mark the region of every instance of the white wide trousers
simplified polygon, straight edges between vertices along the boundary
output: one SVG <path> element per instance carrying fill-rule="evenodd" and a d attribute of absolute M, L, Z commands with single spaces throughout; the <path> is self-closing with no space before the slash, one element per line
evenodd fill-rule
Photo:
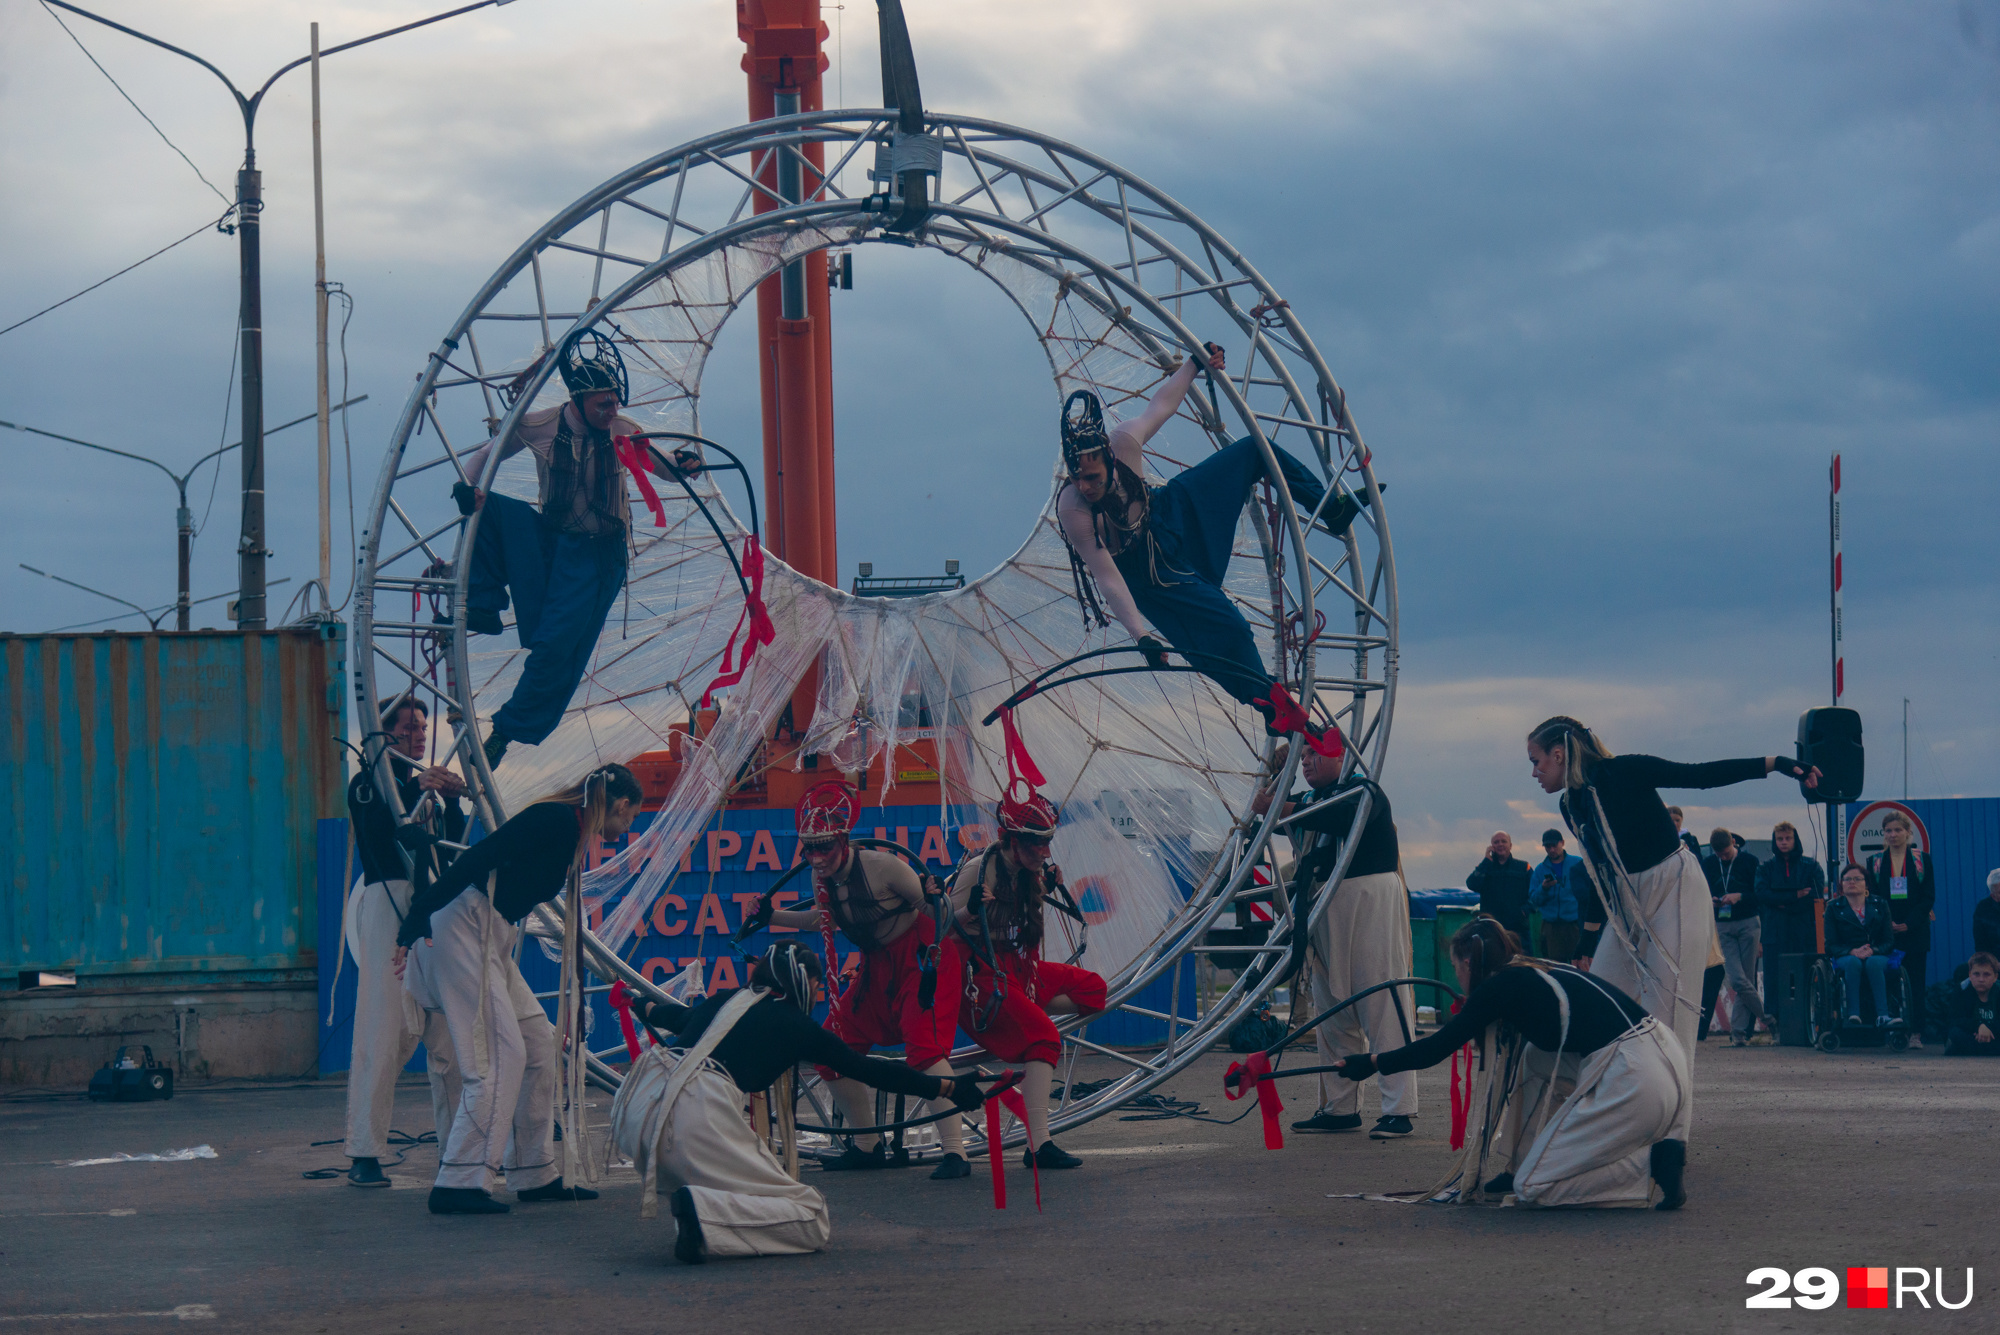
<path fill-rule="evenodd" d="M 1311 975 L 1311 996 L 1315 1015 L 1367 986 L 1411 975 L 1412 955 L 1408 900 L 1400 876 L 1393 872 L 1347 878 L 1337 888 L 1313 936 L 1315 959 Z M 1377 993 L 1315 1028 L 1315 1037 L 1322 1065 L 1361 1052 L 1383 1053 L 1404 1046 L 1409 1040 L 1397 1019 L 1392 996 L 1400 996 L 1408 1024 L 1415 1025 L 1413 988 L 1400 988 Z M 1418 1096 L 1414 1072 L 1401 1072 L 1378 1077 L 1382 1115 L 1418 1115 Z M 1321 1112 L 1345 1116 L 1359 1112 L 1362 1084 L 1330 1074 L 1318 1075 Z"/>
<path fill-rule="evenodd" d="M 348 1086 L 345 1154 L 353 1158 L 385 1158 L 397 1079 L 420 1042 L 425 1046 L 435 1129 L 441 1146 L 448 1134 L 461 1093 L 449 1032 L 442 1016 L 420 1008 L 393 971 L 392 958 L 397 934 L 413 893 L 408 880 L 357 884 L 345 908 L 346 946 L 355 961 L 357 980 Z"/>
<path fill-rule="evenodd" d="M 1580 1065 L 1575 1088 L 1547 1121 L 1515 1168 L 1515 1192 L 1523 1203 L 1545 1207 L 1645 1207 L 1651 1201 L 1651 1145 L 1670 1136 L 1690 1091 L 1686 1053 L 1673 1033 L 1650 1016 L 1621 1039 L 1589 1055 Z M 1531 1050 L 1528 1061 L 1544 1055 Z"/>
<path fill-rule="evenodd" d="M 1707 882 L 1693 854 L 1683 844 L 1668 860 L 1629 879 L 1637 900 L 1632 908 L 1647 922 L 1652 940 L 1644 949 L 1644 968 L 1608 925 L 1591 964 L 1591 973 L 1636 998 L 1651 1016 L 1672 1031 L 1681 1046 L 1684 1062 L 1690 1069 L 1698 1025 L 1702 982 L 1713 939 L 1713 912 Z M 1690 1080 L 1678 1120 L 1665 1138 L 1686 1140 L 1691 1127 L 1693 1086 Z M 1617 887 L 1598 886 L 1608 905 Z"/>

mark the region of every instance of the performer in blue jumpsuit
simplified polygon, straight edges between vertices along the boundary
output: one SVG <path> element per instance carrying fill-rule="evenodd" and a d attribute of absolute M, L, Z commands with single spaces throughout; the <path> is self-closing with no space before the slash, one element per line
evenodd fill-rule
<path fill-rule="evenodd" d="M 572 398 L 560 407 L 527 413 L 500 449 L 502 460 L 527 447 L 536 457 L 541 506 L 478 491 L 463 481 L 453 489 L 463 511 L 482 508 L 470 570 L 466 624 L 474 633 L 501 634 L 500 614 L 512 600 L 519 642 L 530 652 L 511 697 L 494 716 L 484 747 L 489 765 L 497 765 L 510 743 L 539 744 L 556 729 L 588 666 L 600 633 L 625 581 L 630 517 L 624 475 L 613 438 L 638 434 L 643 428 L 618 413 L 629 394 L 625 368 L 614 344 L 591 330 L 565 342 L 557 369 Z M 467 477 L 478 480 L 494 442 L 490 441 L 467 459 Z M 700 455 L 684 450 L 675 459 L 683 471 L 699 471 Z M 649 450 L 645 456 L 652 471 L 668 477 L 668 469 Z"/>

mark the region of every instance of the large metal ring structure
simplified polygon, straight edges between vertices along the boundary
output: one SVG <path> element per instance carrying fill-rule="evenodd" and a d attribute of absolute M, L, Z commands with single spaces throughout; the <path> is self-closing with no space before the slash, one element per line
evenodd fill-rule
<path fill-rule="evenodd" d="M 423 367 L 390 441 L 359 556 L 354 673 L 361 718 L 375 718 L 379 704 L 413 689 L 441 708 L 489 829 L 508 813 L 478 746 L 478 718 L 497 702 L 476 670 L 463 627 L 473 525 L 445 500 L 451 481 L 505 487 L 495 458 L 478 478 L 465 476 L 466 445 L 510 432 L 532 406 L 560 401 L 551 357 L 535 358 L 581 327 L 621 332 L 672 305 L 689 330 L 685 357 L 667 346 L 647 409 L 658 425 L 699 432 L 700 371 L 717 326 L 764 280 L 816 250 L 886 244 L 934 250 L 995 274 L 1048 350 L 1058 388 L 1098 383 L 1132 395 L 1225 324 L 1248 343 L 1247 355 L 1188 396 L 1186 412 L 1213 446 L 1247 435 L 1265 459 L 1268 504 L 1251 503 L 1246 524 L 1256 597 L 1231 592 L 1308 706 L 1337 721 L 1349 742 L 1344 775 L 1379 780 L 1386 760 L 1397 682 L 1397 587 L 1387 519 L 1372 463 L 1338 385 L 1295 311 L 1226 239 L 1165 193 L 1101 157 L 1043 134 L 979 118 L 927 113 L 925 135 L 899 134 L 894 109 L 788 115 L 705 136 L 644 161 L 576 200 L 513 253 L 466 307 Z M 1252 879 L 1281 823 L 1276 804 L 1260 816 L 1242 798 L 1260 784 L 1290 785 L 1297 763 L 1257 735 L 1228 785 L 1228 833 L 1153 941 L 1109 976 L 1112 1006 L 1165 1021 L 1168 1041 L 1152 1055 L 1110 1050 L 1066 1022 L 1066 1055 L 1104 1055 L 1127 1069 L 1109 1088 L 1062 1105 L 1051 1128 L 1080 1125 L 1161 1084 L 1219 1040 L 1280 983 L 1280 964 L 1325 909 L 1325 894 L 1295 905 L 1279 895 L 1267 944 L 1208 946 L 1207 932 Z M 1191 955 L 1248 950 L 1259 958 L 1201 1015 L 1139 1008 L 1131 999 Z M 1329 484 L 1322 512 L 1340 495 L 1358 496 L 1359 516 L 1336 543 L 1295 505 L 1270 449 L 1277 443 L 1317 467 Z M 870 148 L 884 168 L 866 176 L 886 183 L 915 161 L 931 174 L 931 203 L 915 218 L 890 193 L 842 193 Z M 660 295 L 704 262 L 729 280 L 701 319 Z M 616 951 L 586 933 L 587 962 L 600 976 L 656 993 Z M 1370 799 L 1363 788 L 1353 830 L 1326 885 L 1336 884 L 1353 853 Z M 1062 311 L 1098 330 L 1080 343 L 1057 328 Z M 803 152 L 814 143 L 834 165 L 819 175 Z M 617 1074 L 593 1058 L 593 1074 L 612 1084 Z M 1020 665 L 1019 681 L 1048 665 L 1049 659 Z M 654 687 L 687 704 L 678 681 Z M 1054 295 L 1046 312 L 1021 294 Z M 554 927 L 554 904 L 539 911 L 544 930 Z M 974 598 L 986 576 L 953 596 Z"/>

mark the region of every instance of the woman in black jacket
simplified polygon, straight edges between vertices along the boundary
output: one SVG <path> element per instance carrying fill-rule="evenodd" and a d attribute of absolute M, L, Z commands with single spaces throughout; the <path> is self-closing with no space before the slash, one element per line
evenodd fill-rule
<path fill-rule="evenodd" d="M 1785 954 L 1816 954 L 1813 903 L 1825 895 L 1824 874 L 1817 861 L 1804 855 L 1796 827 L 1786 820 L 1775 825 L 1772 836 L 1774 854 L 1757 868 L 1757 899 L 1763 918 L 1762 943 L 1766 961 Z"/>
<path fill-rule="evenodd" d="M 1870 893 L 1885 900 L 1890 911 L 1895 947 L 1904 953 L 1903 968 L 1908 977 L 1908 996 L 1916 1000 L 1920 1009 L 1927 982 L 1927 969 L 1936 894 L 1934 859 L 1911 846 L 1913 833 L 1910 821 L 1901 811 L 1892 810 L 1882 819 L 1886 850 L 1870 858 L 1866 865 Z M 1910 1047 L 1921 1048 L 1920 1024 L 1911 1031 Z"/>
<path fill-rule="evenodd" d="M 609 763 L 572 786 L 529 805 L 455 860 L 427 890 L 414 898 L 399 937 L 393 965 L 420 1006 L 444 1014 L 462 1073 L 460 1106 L 448 1133 L 440 1136 L 440 1170 L 429 1201 L 432 1213 L 503 1214 L 510 1207 L 488 1197 L 487 1175 L 503 1171 L 522 1202 L 591 1199 L 596 1193 L 565 1185 L 555 1163 L 553 1115 L 558 1071 L 555 1030 L 513 960 L 520 922 L 539 905 L 562 894 L 574 866 L 599 839 L 617 839 L 629 831 L 644 792 L 627 767 Z"/>
<path fill-rule="evenodd" d="M 1893 1023 L 1888 998 L 1888 958 L 1893 937 L 1889 905 L 1883 899 L 1869 894 L 1868 877 L 1862 866 L 1848 865 L 1841 877 L 1841 893 L 1829 903 L 1825 918 L 1826 951 L 1844 980 L 1848 1024 L 1862 1024 L 1861 981 L 1866 976 L 1879 1025 L 1886 1027 Z"/>

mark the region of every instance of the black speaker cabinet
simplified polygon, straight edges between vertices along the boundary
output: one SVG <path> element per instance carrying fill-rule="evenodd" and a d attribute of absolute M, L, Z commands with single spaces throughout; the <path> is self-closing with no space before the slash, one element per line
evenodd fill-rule
<path fill-rule="evenodd" d="M 1775 971 L 1767 967 L 1766 989 L 1767 1006 L 1777 1014 L 1777 1042 L 1784 1046 L 1811 1046 L 1810 1017 L 1812 998 L 1810 994 L 1812 955 L 1784 954 L 1777 958 Z"/>
<path fill-rule="evenodd" d="M 1808 803 L 1846 803 L 1861 799 L 1864 783 L 1864 752 L 1861 720 L 1857 711 L 1843 707 L 1820 707 L 1806 710 L 1799 719 L 1796 756 L 1801 763 L 1818 767 L 1823 775 L 1817 790 L 1800 790 Z"/>

